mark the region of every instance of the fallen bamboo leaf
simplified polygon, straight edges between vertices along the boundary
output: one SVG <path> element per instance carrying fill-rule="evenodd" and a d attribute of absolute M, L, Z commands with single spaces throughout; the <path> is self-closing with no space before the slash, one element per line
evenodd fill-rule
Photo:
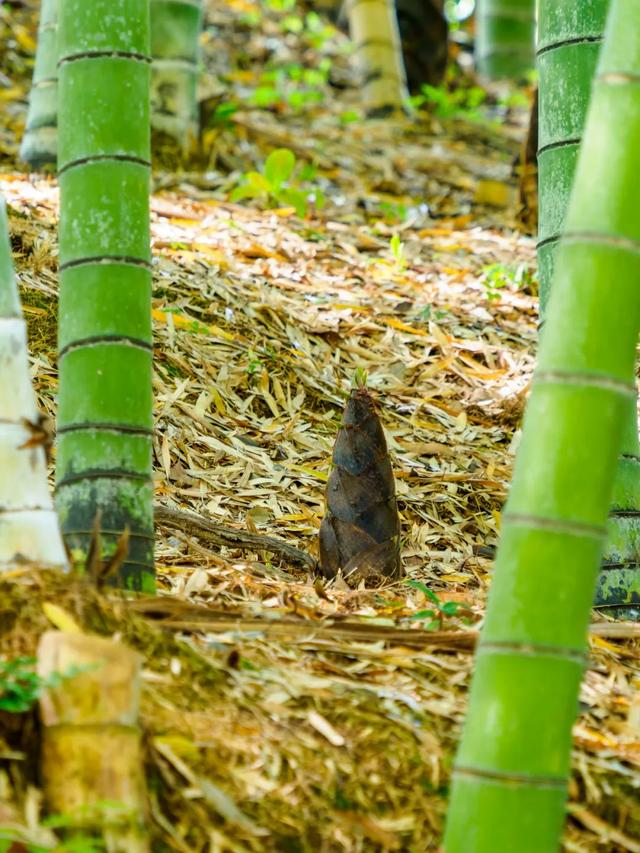
<path fill-rule="evenodd" d="M 600 839 L 608 845 L 612 843 L 618 845 L 624 850 L 629 851 L 629 853 L 640 853 L 640 841 L 630 837 L 615 827 L 607 823 L 585 807 L 575 803 L 568 803 L 567 808 L 570 815 L 594 833 Z"/>
<path fill-rule="evenodd" d="M 71 614 L 55 603 L 49 602 L 43 602 L 42 608 L 46 616 L 53 625 L 59 630 L 64 632 L 81 634 L 83 631 Z"/>
<path fill-rule="evenodd" d="M 339 747 L 344 745 L 346 741 L 343 736 L 337 732 L 327 719 L 314 710 L 310 710 L 307 715 L 308 722 L 315 729 L 333 745 Z"/>

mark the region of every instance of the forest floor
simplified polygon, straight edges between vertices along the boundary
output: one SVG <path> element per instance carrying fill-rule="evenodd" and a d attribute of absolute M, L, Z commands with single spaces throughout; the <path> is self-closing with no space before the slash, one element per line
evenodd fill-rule
<path fill-rule="evenodd" d="M 200 160 L 177 171 L 155 170 L 151 207 L 154 260 L 155 448 L 159 598 L 131 604 L 27 571 L 2 582 L 2 653 L 33 653 L 39 633 L 51 626 L 51 599 L 88 630 L 122 635 L 145 655 L 142 723 L 149 771 L 153 851 L 435 851 L 439 846 L 452 758 L 463 717 L 472 658 L 535 354 L 537 314 L 534 240 L 515 227 L 516 195 L 512 164 L 526 130 L 527 110 L 520 95 L 477 107 L 448 96 L 410 119 L 363 121 L 349 69 L 348 41 L 318 19 L 245 0 L 211 3 L 203 43 L 203 91 L 208 119 Z M 632 626 L 617 635 L 598 615 L 575 735 L 565 851 L 640 851 L 640 635 Z M 343 580 L 319 583 L 313 569 L 331 452 L 346 397 L 357 368 L 363 368 L 378 402 L 394 467 L 402 524 L 403 563 L 408 578 L 377 589 L 352 588 Z M 51 177 L 26 174 L 17 159 L 34 59 L 36 14 L 29 4 L 0 6 L 0 190 L 7 198 L 15 257 L 29 329 L 34 378 L 41 407 L 56 415 L 57 184 Z M 0 742 L 0 823 L 11 823 L 18 838 L 51 850 L 56 841 L 38 819 L 38 795 L 12 734 Z M 306 210 L 294 210 L 282 196 L 232 202 L 230 196 L 276 147 L 291 150 L 297 162 L 291 184 L 307 197 Z M 281 540 L 311 556 L 220 544 L 219 525 Z M 166 510 L 195 513 L 188 522 Z"/>

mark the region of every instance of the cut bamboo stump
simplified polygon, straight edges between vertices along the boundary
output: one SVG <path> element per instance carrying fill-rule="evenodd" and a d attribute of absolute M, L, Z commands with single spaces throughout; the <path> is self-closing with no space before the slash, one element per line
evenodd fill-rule
<path fill-rule="evenodd" d="M 363 76 L 361 99 L 367 116 L 371 118 L 403 113 L 408 96 L 405 71 L 395 6 L 392 0 L 349 0 L 345 4 L 351 38 L 355 44 L 355 61 Z"/>
<path fill-rule="evenodd" d="M 146 799 L 140 731 L 138 725 L 141 659 L 137 653 L 120 644 L 104 638 L 84 634 L 50 631 L 41 636 L 38 652 L 38 674 L 47 680 L 55 675 L 62 676 L 60 683 L 44 692 L 40 702 L 43 731 L 42 767 L 46 800 L 50 813 L 65 816 L 65 824 L 72 830 L 92 831 L 101 834 L 109 853 L 146 853 L 149 849 L 145 826 Z"/>

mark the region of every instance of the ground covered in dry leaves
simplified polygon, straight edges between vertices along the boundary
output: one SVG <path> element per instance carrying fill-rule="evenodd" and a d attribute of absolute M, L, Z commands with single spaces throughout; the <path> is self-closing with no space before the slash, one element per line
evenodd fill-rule
<path fill-rule="evenodd" d="M 4 654 L 33 652 L 40 632 L 51 626 L 41 604 L 54 599 L 89 630 L 121 634 L 146 655 L 143 719 L 148 754 L 154 851 L 422 851 L 438 849 L 453 752 L 463 716 L 476 632 L 482 612 L 535 349 L 537 319 L 534 242 L 515 228 L 512 162 L 525 129 L 527 109 L 504 97 L 480 111 L 445 103 L 408 121 L 362 121 L 345 38 L 285 4 L 229 0 L 211 5 L 203 41 L 203 147 L 197 159 L 171 171 L 157 168 L 151 205 L 155 272 L 155 457 L 160 599 L 131 605 L 31 574 L 3 584 L 0 645 Z M 379 403 L 394 466 L 402 522 L 403 562 L 409 579 L 423 582 L 446 611 L 439 617 L 414 618 L 435 605 L 421 590 L 402 581 L 373 590 L 317 581 L 313 569 L 331 451 L 345 399 L 357 368 L 364 369 Z M 640 640 L 634 630 L 600 627 L 591 636 L 591 664 L 582 690 L 565 846 L 568 851 L 640 851 Z M 27 3 L 0 6 L 0 110 L 0 189 L 8 200 L 14 250 L 30 332 L 35 382 L 44 410 L 56 413 L 57 185 L 51 177 L 25 174 L 17 159 L 35 47 L 35 12 Z M 23 839 L 54 845 L 50 831 L 42 828 L 25 758 L 7 736 L 0 752 L 2 816 Z M 296 154 L 295 187 L 309 194 L 305 211 L 297 211 L 276 197 L 231 202 L 232 192 L 280 146 Z M 217 525 L 282 540 L 312 556 L 288 558 L 276 549 L 218 544 Z M 199 517 L 186 523 L 167 510 L 187 511 Z"/>

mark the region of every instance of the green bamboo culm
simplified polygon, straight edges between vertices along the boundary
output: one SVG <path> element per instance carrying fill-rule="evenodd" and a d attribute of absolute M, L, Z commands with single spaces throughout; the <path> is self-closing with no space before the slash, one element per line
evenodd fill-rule
<path fill-rule="evenodd" d="M 640 139 L 640 32 L 628 23 L 637 17 L 637 0 L 613 0 L 555 273 L 539 357 L 501 537 L 485 623 L 481 633 L 465 726 L 455 765 L 445 840 L 445 853 L 555 853 L 560 845 L 571 753 L 571 731 L 578 709 L 578 692 L 584 668 L 588 622 L 607 531 L 617 457 L 622 443 L 626 408 L 636 393 L 631 378 L 640 323 L 640 221 L 636 215 L 640 178 L 635 161 Z"/>
<path fill-rule="evenodd" d="M 35 169 L 54 171 L 57 154 L 57 102 L 58 98 L 57 67 L 58 54 L 57 33 L 58 28 L 57 15 L 58 0 L 42 0 L 38 31 L 36 57 L 29 102 L 25 131 L 20 149 L 20 159 Z"/>
<path fill-rule="evenodd" d="M 562 232 L 584 129 L 592 84 L 604 32 L 609 0 L 538 0 L 538 19 L 537 69 L 539 78 L 538 149 L 539 232 L 538 239 L 538 266 L 541 312 L 544 313 L 553 276 L 555 252 Z"/>
<path fill-rule="evenodd" d="M 640 616 L 640 441 L 638 436 L 637 397 L 633 397 L 626 406 L 623 441 L 618 460 L 611 511 L 609 516 L 607 544 L 596 591 L 595 606 L 616 617 L 637 620 Z M 629 375 L 635 386 L 635 373 Z"/>
<path fill-rule="evenodd" d="M 535 67 L 535 0 L 478 0 L 476 10 L 476 66 L 481 75 L 490 80 L 508 79 L 515 80 L 523 79 Z"/>
<path fill-rule="evenodd" d="M 60 375 L 58 418 L 57 505 L 64 535 L 69 547 L 87 553 L 95 520 L 98 515 L 105 559 L 112 553 L 126 528 L 130 533 L 127 559 L 121 569 L 118 584 L 127 589 L 150 591 L 154 590 L 152 484 L 151 474 L 152 394 L 151 268 L 149 221 L 150 134 L 149 115 L 150 60 L 149 53 L 149 0 L 60 0 L 59 130 L 60 242 L 59 367 Z"/>
<path fill-rule="evenodd" d="M 198 136 L 199 124 L 197 93 L 199 50 L 199 37 L 202 25 L 202 6 L 200 0 L 151 0 L 151 53 L 153 61 L 151 83 L 151 124 L 154 129 L 166 133 L 180 142 L 185 149 L 191 148 Z"/>
<path fill-rule="evenodd" d="M 609 0 L 568 0 L 560 4 L 555 0 L 539 0 L 538 70 L 539 74 L 539 232 L 538 255 L 541 315 L 544 316 L 554 270 L 556 251 L 563 228 L 585 123 L 591 88 L 604 31 Z M 640 443 L 638 437 L 636 403 L 632 399 L 626 407 L 624 438 L 619 458 L 609 522 L 609 535 L 596 595 L 596 605 L 624 616 L 637 616 L 640 599 Z"/>

